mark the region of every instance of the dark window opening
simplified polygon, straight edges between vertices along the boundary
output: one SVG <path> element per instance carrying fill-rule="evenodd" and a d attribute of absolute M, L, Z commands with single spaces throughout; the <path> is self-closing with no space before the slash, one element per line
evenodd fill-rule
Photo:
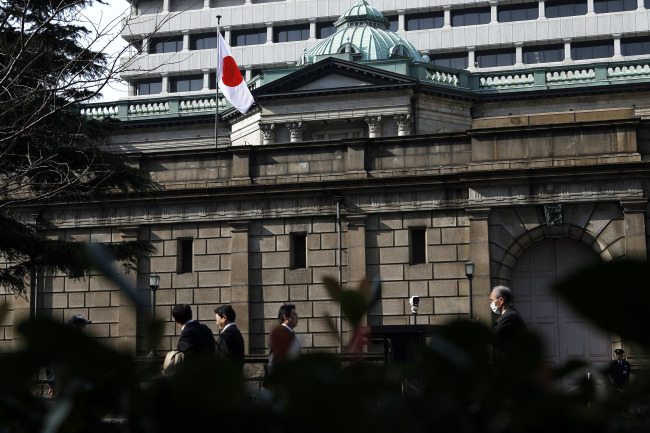
<path fill-rule="evenodd" d="M 178 261 L 177 265 L 177 273 L 181 274 L 184 273 L 191 273 L 193 265 L 193 239 L 178 239 L 177 252 Z"/>
<path fill-rule="evenodd" d="M 291 235 L 291 264 L 290 262 L 291 269 L 302 269 L 306 268 L 307 264 L 307 235 L 304 233 L 295 233 Z"/>
<path fill-rule="evenodd" d="M 181 51 L 183 48 L 183 36 L 169 36 L 171 37 L 159 38 L 153 38 L 150 40 L 149 49 L 150 54 L 168 53 Z"/>
<path fill-rule="evenodd" d="M 162 82 L 161 78 L 156 80 L 144 80 L 136 82 L 136 95 L 143 95 L 160 94 L 162 91 Z"/>
<path fill-rule="evenodd" d="M 444 12 L 437 12 L 435 13 L 429 13 L 406 15 L 405 19 L 407 31 L 440 28 L 444 26 Z"/>
<path fill-rule="evenodd" d="M 393 32 L 397 32 L 399 28 L 399 18 L 396 14 L 391 16 L 385 16 L 385 18 L 389 21 L 389 25 L 388 30 L 392 31 Z"/>
<path fill-rule="evenodd" d="M 410 235 L 411 257 L 410 264 L 421 264 L 426 263 L 426 228 L 418 228 L 416 229 L 410 229 Z"/>
<path fill-rule="evenodd" d="M 596 41 L 573 43 L 571 45 L 571 58 L 574 60 L 580 60 L 600 58 L 611 58 L 614 54 L 614 43 L 612 39 L 607 41 Z"/>
<path fill-rule="evenodd" d="M 556 44 L 554 45 L 524 47 L 522 50 L 524 63 L 529 64 L 557 62 L 564 60 L 564 44 Z"/>
<path fill-rule="evenodd" d="M 466 9 L 455 11 L 451 11 L 451 25 L 455 27 L 460 26 L 464 26 L 485 24 L 489 24 L 491 20 L 491 8 L 488 7 L 480 8 Z"/>
<path fill-rule="evenodd" d="M 509 22 L 529 20 L 536 20 L 539 16 L 539 3 L 523 3 L 525 4 L 507 5 L 501 5 L 497 6 L 498 22 Z"/>
<path fill-rule="evenodd" d="M 310 33 L 309 24 L 305 25 L 287 26 L 274 28 L 274 42 L 276 43 L 289 42 L 300 41 L 309 39 Z"/>
<path fill-rule="evenodd" d="M 632 11 L 637 9 L 637 0 L 594 0 L 594 13 L 609 13 L 627 11 Z"/>
<path fill-rule="evenodd" d="M 625 38 L 621 39 L 621 54 L 624 56 L 645 55 L 650 54 L 650 36 L 645 37 L 631 38 Z"/>
<path fill-rule="evenodd" d="M 179 92 L 198 91 L 202 90 L 203 86 L 203 75 L 191 75 L 193 76 L 179 77 L 170 77 L 169 82 L 169 92 L 172 93 Z"/>
<path fill-rule="evenodd" d="M 434 65 L 439 66 L 457 69 L 466 69 L 468 66 L 468 55 L 467 51 L 462 53 L 457 53 L 437 55 L 429 55 L 430 63 Z"/>
<path fill-rule="evenodd" d="M 217 49 L 218 40 L 218 36 L 216 32 L 214 33 L 204 34 L 190 35 L 190 50 Z"/>
<path fill-rule="evenodd" d="M 476 60 L 480 68 L 484 68 L 506 66 L 514 65 L 516 61 L 516 54 L 514 50 L 506 49 L 502 50 L 480 51 L 476 53 Z"/>
<path fill-rule="evenodd" d="M 545 14 L 546 18 L 553 18 L 573 16 L 583 15 L 587 15 L 587 0 L 570 1 L 562 0 L 558 0 L 554 1 L 545 1 Z"/>
<path fill-rule="evenodd" d="M 335 33 L 337 30 L 335 26 L 334 26 L 330 23 L 317 23 L 316 30 L 318 39 L 324 39 Z"/>
<path fill-rule="evenodd" d="M 263 44 L 267 42 L 267 29 L 252 29 L 254 30 L 249 30 L 233 31 L 231 35 L 231 40 L 232 46 L 241 46 Z"/>

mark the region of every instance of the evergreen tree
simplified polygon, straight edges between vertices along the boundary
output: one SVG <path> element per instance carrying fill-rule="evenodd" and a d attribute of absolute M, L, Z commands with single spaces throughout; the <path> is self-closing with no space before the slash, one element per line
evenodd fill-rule
<path fill-rule="evenodd" d="M 33 270 L 49 270 L 70 273 L 89 269 L 90 264 L 84 257 L 82 244 L 48 240 L 38 236 L 30 222 L 21 220 L 18 210 L 46 202 L 98 201 L 110 194 L 156 189 L 156 185 L 148 176 L 130 163 L 125 156 L 110 152 L 109 137 L 118 122 L 110 119 L 100 120 L 88 118 L 81 114 L 80 104 L 93 100 L 117 73 L 117 61 L 91 49 L 102 34 L 99 27 L 88 29 L 77 22 L 83 10 L 92 4 L 93 0 L 10 0 L 0 3 L 0 234 L 0 255 L 12 264 L 0 271 L 0 286 L 20 294 L 25 294 L 27 278 Z M 132 268 L 138 257 L 152 253 L 152 248 L 146 241 L 111 245 L 116 257 Z"/>

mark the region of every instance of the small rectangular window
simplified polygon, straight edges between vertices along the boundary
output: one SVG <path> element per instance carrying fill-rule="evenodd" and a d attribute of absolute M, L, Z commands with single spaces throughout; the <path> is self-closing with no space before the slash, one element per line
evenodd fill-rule
<path fill-rule="evenodd" d="M 497 6 L 498 22 L 509 22 L 529 20 L 536 20 L 539 16 L 539 5 L 536 1 L 535 3 L 527 3 L 512 5 L 501 5 Z"/>
<path fill-rule="evenodd" d="M 442 28 L 444 25 L 444 12 L 437 12 L 433 13 L 425 13 L 419 14 L 407 15 L 405 19 L 406 23 L 406 30 L 409 31 L 429 29 Z"/>
<path fill-rule="evenodd" d="M 491 7 L 482 7 L 484 8 L 463 9 L 451 12 L 451 23 L 453 27 L 485 24 L 489 24 L 491 20 Z"/>
<path fill-rule="evenodd" d="M 650 54 L 650 37 L 646 36 L 647 37 L 629 38 L 625 38 L 621 39 L 621 55 L 626 56 L 645 55 Z"/>
<path fill-rule="evenodd" d="M 170 77 L 169 82 L 169 92 L 173 93 L 178 92 L 198 91 L 202 90 L 203 86 L 203 75 L 191 75 L 193 76 L 179 77 Z"/>
<path fill-rule="evenodd" d="M 564 60 L 564 44 L 555 44 L 552 45 L 524 47 L 522 51 L 524 63 L 529 64 L 556 62 Z"/>
<path fill-rule="evenodd" d="M 650 0 L 644 0 L 644 8 L 646 9 L 650 9 Z"/>
<path fill-rule="evenodd" d="M 460 53 L 456 53 L 436 55 L 430 55 L 429 59 L 431 64 L 444 67 L 458 69 L 466 69 L 468 66 L 468 52 L 462 52 Z"/>
<path fill-rule="evenodd" d="M 637 0 L 594 0 L 594 13 L 609 13 L 627 11 L 632 11 L 637 9 Z"/>
<path fill-rule="evenodd" d="M 181 51 L 183 48 L 183 36 L 168 36 L 170 37 L 152 38 L 150 41 L 149 48 L 150 54 L 168 53 Z"/>
<path fill-rule="evenodd" d="M 480 68 L 484 68 L 506 66 L 515 65 L 516 55 L 515 50 L 505 49 L 501 50 L 478 51 L 476 54 L 476 60 Z"/>
<path fill-rule="evenodd" d="M 389 22 L 389 26 L 388 30 L 392 31 L 393 32 L 397 32 L 399 28 L 399 16 L 397 15 L 392 15 L 388 16 L 384 16 Z"/>
<path fill-rule="evenodd" d="M 264 29 L 258 29 L 235 31 L 232 32 L 231 37 L 232 46 L 241 46 L 262 44 L 266 43 L 267 39 L 267 31 L 264 27 Z"/>
<path fill-rule="evenodd" d="M 183 238 L 179 238 L 177 246 L 177 273 L 181 274 L 184 273 L 191 273 L 193 270 L 193 239 Z"/>
<path fill-rule="evenodd" d="M 583 15 L 587 15 L 587 0 L 568 1 L 564 0 L 558 0 L 554 1 L 545 1 L 545 14 L 546 18 L 553 18 L 573 16 Z"/>
<path fill-rule="evenodd" d="M 274 42 L 276 43 L 289 42 L 300 41 L 309 39 L 310 31 L 308 23 L 307 25 L 286 26 L 274 28 Z"/>
<path fill-rule="evenodd" d="M 291 264 L 290 262 L 291 269 L 302 269 L 306 268 L 307 264 L 307 244 L 306 240 L 307 236 L 306 233 L 292 233 L 291 236 Z"/>
<path fill-rule="evenodd" d="M 328 37 L 336 32 L 336 27 L 331 24 L 332 23 L 326 22 L 322 22 L 324 23 L 317 23 L 316 30 L 318 39 L 324 39 Z"/>
<path fill-rule="evenodd" d="M 426 257 L 427 248 L 426 243 L 426 228 L 413 228 L 409 230 L 410 240 L 410 264 L 422 264 L 427 262 Z"/>
<path fill-rule="evenodd" d="M 190 35 L 190 49 L 193 50 L 213 49 L 217 48 L 217 46 L 218 37 L 217 32 L 213 33 Z"/>
<path fill-rule="evenodd" d="M 143 80 L 136 82 L 136 91 L 137 95 L 143 95 L 160 94 L 162 91 L 162 82 L 161 78 L 156 80 Z"/>
<path fill-rule="evenodd" d="M 612 39 L 607 41 L 595 41 L 576 43 L 571 43 L 571 60 L 581 60 L 601 58 L 609 58 L 613 56 L 614 52 L 614 43 Z"/>

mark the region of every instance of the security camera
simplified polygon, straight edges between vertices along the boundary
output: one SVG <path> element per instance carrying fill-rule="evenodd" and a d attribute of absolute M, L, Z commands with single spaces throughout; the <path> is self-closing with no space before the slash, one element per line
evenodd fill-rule
<path fill-rule="evenodd" d="M 419 307 L 419 296 L 412 296 L 410 299 L 411 310 L 413 314 L 417 314 Z"/>

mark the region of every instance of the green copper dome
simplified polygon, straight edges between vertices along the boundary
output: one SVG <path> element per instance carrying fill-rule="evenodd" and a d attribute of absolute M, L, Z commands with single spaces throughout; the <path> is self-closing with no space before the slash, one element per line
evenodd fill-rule
<path fill-rule="evenodd" d="M 372 7 L 364 0 L 359 0 L 354 6 L 342 14 L 334 24 L 337 28 L 337 32 L 331 35 L 306 52 L 298 61 L 298 65 L 313 63 L 316 56 L 324 56 L 342 53 L 351 53 L 354 60 L 361 61 L 387 59 L 393 57 L 409 58 L 414 61 L 422 61 L 421 56 L 412 44 L 400 36 L 388 29 L 390 23 L 376 8 Z"/>

